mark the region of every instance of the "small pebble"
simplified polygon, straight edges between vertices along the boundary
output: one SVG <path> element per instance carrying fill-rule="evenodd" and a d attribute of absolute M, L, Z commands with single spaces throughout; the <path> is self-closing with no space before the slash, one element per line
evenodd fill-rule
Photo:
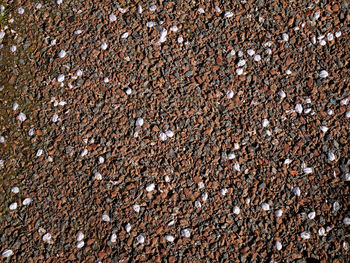
<path fill-rule="evenodd" d="M 2 253 L 2 257 L 6 258 L 12 256 L 14 254 L 12 250 L 10 249 L 5 249 Z"/>
<path fill-rule="evenodd" d="M 281 217 L 283 213 L 284 212 L 280 209 L 279 209 L 275 211 L 275 216 L 277 217 Z"/>
<path fill-rule="evenodd" d="M 78 242 L 83 240 L 84 238 L 84 234 L 83 233 L 79 231 L 77 235 L 77 238 L 76 239 Z"/>
<path fill-rule="evenodd" d="M 66 51 L 65 50 L 61 50 L 58 54 L 59 59 L 60 58 L 64 58 L 66 55 Z"/>
<path fill-rule="evenodd" d="M 175 239 L 174 236 L 170 235 L 166 235 L 165 237 L 166 241 L 171 242 L 171 243 L 174 242 Z"/>
<path fill-rule="evenodd" d="M 106 50 L 108 46 L 104 41 L 101 45 L 101 49 L 104 50 Z"/>
<path fill-rule="evenodd" d="M 84 241 L 81 241 L 77 242 L 77 248 L 79 249 L 83 247 L 84 247 L 85 243 Z"/>
<path fill-rule="evenodd" d="M 267 127 L 269 125 L 269 121 L 267 119 L 263 119 L 262 124 L 263 127 Z"/>
<path fill-rule="evenodd" d="M 103 215 L 102 216 L 102 220 L 106 222 L 110 222 L 111 220 L 109 216 L 105 214 Z"/>
<path fill-rule="evenodd" d="M 346 225 L 350 225 L 350 218 L 349 217 L 345 217 L 343 220 L 343 223 Z"/>
<path fill-rule="evenodd" d="M 281 242 L 277 241 L 276 241 L 275 245 L 277 250 L 280 251 L 282 248 L 282 246 Z"/>
<path fill-rule="evenodd" d="M 111 243 L 115 243 L 117 240 L 117 236 L 114 232 L 111 236 L 110 241 Z"/>
<path fill-rule="evenodd" d="M 32 199 L 31 198 L 27 198 L 23 200 L 22 204 L 26 206 L 30 204 L 32 201 Z"/>
<path fill-rule="evenodd" d="M 240 214 L 240 208 L 237 206 L 236 205 L 233 209 L 233 213 L 237 215 Z"/>
<path fill-rule="evenodd" d="M 145 241 L 145 239 L 143 235 L 139 235 L 138 237 L 137 235 L 137 242 L 141 244 L 143 244 Z"/>
<path fill-rule="evenodd" d="M 46 233 L 43 237 L 42 240 L 45 242 L 50 242 L 52 238 L 51 234 L 50 233 Z"/>
<path fill-rule="evenodd" d="M 322 78 L 327 78 L 329 74 L 328 73 L 326 70 L 323 70 L 319 72 L 319 76 Z"/>
<path fill-rule="evenodd" d="M 313 211 L 314 212 L 310 212 L 308 215 L 309 220 L 310 219 L 314 219 L 316 215 L 317 214 Z"/>
<path fill-rule="evenodd" d="M 58 74 L 57 81 L 61 83 L 65 80 L 65 76 L 62 74 L 60 74 L 59 76 Z"/>
<path fill-rule="evenodd" d="M 192 235 L 191 234 L 189 229 L 184 229 L 182 230 L 181 231 L 181 236 L 186 237 L 184 238 L 188 238 Z"/>
<path fill-rule="evenodd" d="M 125 227 L 126 232 L 129 233 L 131 231 L 131 227 L 132 228 L 130 223 L 127 223 Z"/>
<path fill-rule="evenodd" d="M 18 191 L 20 191 L 18 187 L 14 186 L 16 187 L 12 187 L 11 189 L 11 193 L 12 192 L 16 194 L 20 192 Z"/>
<path fill-rule="evenodd" d="M 137 213 L 139 213 L 140 209 L 140 206 L 137 204 L 136 203 L 133 207 L 134 211 Z"/>
<path fill-rule="evenodd" d="M 227 91 L 227 97 L 228 99 L 232 99 L 234 95 L 234 92 L 232 90 L 228 90 L 230 91 Z"/>
<path fill-rule="evenodd" d="M 146 187 L 146 191 L 150 192 L 154 190 L 155 188 L 155 184 L 150 184 Z"/>
<path fill-rule="evenodd" d="M 18 206 L 19 205 L 15 202 L 11 204 L 10 203 L 9 209 L 12 210 L 16 210 Z"/>
<path fill-rule="evenodd" d="M 324 236 L 326 232 L 324 227 L 321 227 L 318 231 L 319 236 Z"/>
<path fill-rule="evenodd" d="M 268 211 L 270 208 L 269 204 L 267 203 L 263 203 L 262 202 L 261 207 L 264 211 Z"/>
<path fill-rule="evenodd" d="M 115 22 L 117 19 L 116 15 L 115 14 L 111 14 L 109 15 L 109 19 L 111 22 Z"/>
<path fill-rule="evenodd" d="M 311 235 L 310 237 L 310 233 L 305 231 L 306 232 L 302 232 L 301 234 L 301 238 L 304 239 L 310 239 Z"/>

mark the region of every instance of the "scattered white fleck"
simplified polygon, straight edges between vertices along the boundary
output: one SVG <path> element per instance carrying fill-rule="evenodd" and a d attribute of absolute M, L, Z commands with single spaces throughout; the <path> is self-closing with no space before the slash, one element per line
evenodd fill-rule
<path fill-rule="evenodd" d="M 224 188 L 220 190 L 220 192 L 224 197 L 227 193 L 229 191 L 225 188 Z"/>
<path fill-rule="evenodd" d="M 104 78 L 104 83 L 108 83 L 109 82 L 109 78 L 107 77 Z"/>
<path fill-rule="evenodd" d="M 233 213 L 237 215 L 240 214 L 240 208 L 237 206 L 236 205 L 233 209 Z"/>
<path fill-rule="evenodd" d="M 311 167 L 305 167 L 304 169 L 303 167 L 303 171 L 306 175 L 307 174 L 313 173 L 313 168 Z"/>
<path fill-rule="evenodd" d="M 312 44 L 316 45 L 314 44 L 316 44 L 316 37 L 314 35 L 311 39 Z"/>
<path fill-rule="evenodd" d="M 180 232 L 183 237 L 188 238 L 189 238 L 191 234 L 189 229 L 182 229 L 184 230 L 180 230 L 182 231 Z"/>
<path fill-rule="evenodd" d="M 278 95 L 282 97 L 283 98 L 287 97 L 286 96 L 285 92 L 282 90 L 281 89 L 278 93 Z"/>
<path fill-rule="evenodd" d="M 288 165 L 293 162 L 292 161 L 292 160 L 287 158 L 286 160 L 285 158 L 284 164 Z"/>
<path fill-rule="evenodd" d="M 77 242 L 77 248 L 79 249 L 83 247 L 84 247 L 85 243 L 84 241 L 81 241 Z"/>
<path fill-rule="evenodd" d="M 94 177 L 95 180 L 102 180 L 102 176 L 99 172 L 95 172 Z"/>
<path fill-rule="evenodd" d="M 328 41 L 332 41 L 334 39 L 334 35 L 332 33 L 328 33 L 327 35 L 327 39 Z"/>
<path fill-rule="evenodd" d="M 43 237 L 42 240 L 45 242 L 50 242 L 52 237 L 50 233 L 46 233 Z"/>
<path fill-rule="evenodd" d="M 269 125 L 269 121 L 267 119 L 263 119 L 262 124 L 263 127 L 267 127 Z"/>
<path fill-rule="evenodd" d="M 237 171 L 240 171 L 240 164 L 239 163 L 235 163 L 234 165 L 234 169 Z"/>
<path fill-rule="evenodd" d="M 166 242 L 167 241 L 172 243 L 175 239 L 174 236 L 170 235 L 165 235 Z"/>
<path fill-rule="evenodd" d="M 10 51 L 12 52 L 16 52 L 17 48 L 17 47 L 13 45 L 13 46 L 10 47 Z"/>
<path fill-rule="evenodd" d="M 13 109 L 15 112 L 18 108 L 19 104 L 16 102 L 14 102 L 13 105 Z"/>
<path fill-rule="evenodd" d="M 55 2 L 59 5 L 63 3 L 63 0 L 58 0 Z"/>
<path fill-rule="evenodd" d="M 54 114 L 51 118 L 51 122 L 55 122 L 54 123 L 58 121 L 58 117 L 59 118 L 57 114 Z"/>
<path fill-rule="evenodd" d="M 301 114 L 303 110 L 303 108 L 301 104 L 296 104 L 295 109 L 295 111 L 299 114 Z"/>
<path fill-rule="evenodd" d="M 126 14 L 126 9 L 122 8 L 118 8 L 118 11 L 124 14 L 125 12 Z"/>
<path fill-rule="evenodd" d="M 22 203 L 22 204 L 26 206 L 27 205 L 29 205 L 32 201 L 32 199 L 28 197 L 29 198 L 25 198 Z"/>
<path fill-rule="evenodd" d="M 18 119 L 19 120 L 23 122 L 26 120 L 26 115 L 25 114 L 21 112 L 20 114 L 19 112 Z"/>
<path fill-rule="evenodd" d="M 81 77 L 83 74 L 82 70 L 78 69 L 76 72 L 76 75 L 79 77 Z"/>
<path fill-rule="evenodd" d="M 323 39 L 319 41 L 321 46 L 325 46 L 326 45 L 326 41 Z"/>
<path fill-rule="evenodd" d="M 103 156 L 99 156 L 98 158 L 98 162 L 101 164 L 104 163 L 105 160 Z"/>
<path fill-rule="evenodd" d="M 245 200 L 247 204 L 248 205 L 249 205 L 251 201 L 250 198 L 246 198 Z"/>
<path fill-rule="evenodd" d="M 269 204 L 267 203 L 263 203 L 262 202 L 261 207 L 264 211 L 268 211 L 270 208 Z"/>
<path fill-rule="evenodd" d="M 243 69 L 241 68 L 237 68 L 236 71 L 237 76 L 238 75 L 242 75 L 243 73 Z"/>
<path fill-rule="evenodd" d="M 314 15 L 314 19 L 317 20 L 320 16 L 320 12 L 318 11 L 316 11 Z"/>
<path fill-rule="evenodd" d="M 208 193 L 206 192 L 204 192 L 201 196 L 201 198 L 203 202 L 207 201 L 208 197 Z"/>
<path fill-rule="evenodd" d="M 346 217 L 343 219 L 343 223 L 346 225 L 350 225 L 350 218 Z"/>
<path fill-rule="evenodd" d="M 34 128 L 31 128 L 28 132 L 29 137 L 30 136 L 33 136 L 34 134 Z"/>
<path fill-rule="evenodd" d="M 74 34 L 78 35 L 82 33 L 82 30 L 78 29 L 74 31 Z"/>
<path fill-rule="evenodd" d="M 141 5 L 139 5 L 138 8 L 138 12 L 140 15 L 143 11 L 143 9 Z"/>
<path fill-rule="evenodd" d="M 0 40 L 4 38 L 5 34 L 5 32 L 4 31 L 0 31 Z"/>
<path fill-rule="evenodd" d="M 329 114 L 330 116 L 334 114 L 333 110 L 329 109 L 327 111 L 328 116 Z"/>
<path fill-rule="evenodd" d="M 175 221 L 173 220 L 169 222 L 168 225 L 169 226 L 173 226 L 175 223 Z"/>
<path fill-rule="evenodd" d="M 322 228 L 319 228 L 318 232 L 319 236 L 324 236 L 326 231 L 325 232 L 325 228 L 324 227 L 320 227 Z"/>
<path fill-rule="evenodd" d="M 340 32 L 342 31 L 337 31 L 336 33 L 335 31 L 335 35 L 338 39 L 340 37 L 342 33 Z"/>
<path fill-rule="evenodd" d="M 205 188 L 203 187 L 205 186 L 203 182 L 199 182 L 198 185 L 199 189 Z"/>
<path fill-rule="evenodd" d="M 184 39 L 183 38 L 182 36 L 179 36 L 177 40 L 179 42 L 177 43 L 182 43 Z"/>
<path fill-rule="evenodd" d="M 269 48 L 267 48 L 265 52 L 267 53 L 265 54 L 271 55 L 272 54 L 272 50 Z"/>
<path fill-rule="evenodd" d="M 226 13 L 225 11 L 225 16 L 226 18 L 230 18 L 233 17 L 233 12 L 229 11 L 227 11 Z"/>
<path fill-rule="evenodd" d="M 348 105 L 349 101 L 349 99 L 347 98 L 345 98 L 340 101 L 340 105 L 344 106 Z"/>
<path fill-rule="evenodd" d="M 12 250 L 10 249 L 5 249 L 2 253 L 2 257 L 6 257 L 5 258 L 12 256 L 14 254 Z"/>
<path fill-rule="evenodd" d="M 195 207 L 197 208 L 201 208 L 202 206 L 201 202 L 199 201 L 195 201 Z"/>
<path fill-rule="evenodd" d="M 21 7 L 19 8 L 18 9 L 18 14 L 23 14 L 24 13 L 24 9 Z"/>
<path fill-rule="evenodd" d="M 178 30 L 178 27 L 176 26 L 171 26 L 170 29 L 170 31 L 175 32 L 179 31 Z"/>
<path fill-rule="evenodd" d="M 130 33 L 126 32 L 122 34 L 121 37 L 122 39 L 126 39 L 129 35 L 129 34 Z"/>
<path fill-rule="evenodd" d="M 165 132 L 166 136 L 170 138 L 172 138 L 174 135 L 175 134 L 171 131 L 169 130 Z"/>
<path fill-rule="evenodd" d="M 277 217 L 281 217 L 283 213 L 284 212 L 280 209 L 279 209 L 275 211 L 275 216 Z"/>
<path fill-rule="evenodd" d="M 125 227 L 126 232 L 129 233 L 130 232 L 132 227 L 130 223 L 127 223 Z"/>
<path fill-rule="evenodd" d="M 60 74 L 59 76 L 58 74 L 57 81 L 61 83 L 63 82 L 65 78 L 64 74 Z"/>
<path fill-rule="evenodd" d="M 111 22 L 115 22 L 117 19 L 116 15 L 115 14 L 111 14 L 109 15 L 109 19 Z"/>
<path fill-rule="evenodd" d="M 170 178 L 167 174 L 167 176 L 165 176 L 165 182 L 170 182 Z"/>
<path fill-rule="evenodd" d="M 84 239 L 84 235 L 80 230 L 77 235 L 77 238 L 76 239 L 78 242 L 83 240 Z"/>
<path fill-rule="evenodd" d="M 19 189 L 16 185 L 15 187 L 13 187 L 11 188 L 11 192 L 15 193 L 15 194 L 19 193 L 20 190 Z"/>
<path fill-rule="evenodd" d="M 41 149 L 39 149 L 36 154 L 36 157 L 40 157 L 43 153 L 43 150 Z"/>
<path fill-rule="evenodd" d="M 140 206 L 137 204 L 136 203 L 133 207 L 134 211 L 137 213 L 141 212 L 140 211 Z"/>
<path fill-rule="evenodd" d="M 111 243 L 115 243 L 117 240 L 117 236 L 114 232 L 111 236 L 110 241 Z"/>
<path fill-rule="evenodd" d="M 137 235 L 137 242 L 141 244 L 143 244 L 145 241 L 145 239 L 143 235 L 139 235 L 138 237 Z"/>
<path fill-rule="evenodd" d="M 243 67 L 246 63 L 247 62 L 243 59 L 239 60 L 239 62 L 237 64 L 238 67 Z"/>
<path fill-rule="evenodd" d="M 317 214 L 313 211 L 309 213 L 308 214 L 308 218 L 310 219 L 314 219 L 316 215 Z"/>
<path fill-rule="evenodd" d="M 216 7 L 214 8 L 217 13 L 220 13 L 221 11 L 221 10 L 218 6 L 214 6 Z"/>
<path fill-rule="evenodd" d="M 325 126 L 320 126 L 320 130 L 325 133 L 327 132 L 329 128 Z"/>
<path fill-rule="evenodd" d="M 321 70 L 319 73 L 319 77 L 323 78 L 327 78 L 329 74 L 328 73 L 326 70 Z"/>
<path fill-rule="evenodd" d="M 162 43 L 166 41 L 167 31 L 167 30 L 163 28 L 160 33 L 160 38 L 159 42 Z"/>
<path fill-rule="evenodd" d="M 350 181 L 350 173 L 346 173 L 344 176 L 344 180 L 346 181 Z"/>
<path fill-rule="evenodd" d="M 227 94 L 227 98 L 230 99 L 232 99 L 234 95 L 234 92 L 232 90 L 228 90 L 226 94 Z"/>
<path fill-rule="evenodd" d="M 155 4 L 152 4 L 149 9 L 151 10 L 149 11 L 155 11 L 157 8 Z"/>
<path fill-rule="evenodd" d="M 60 58 L 64 58 L 66 55 L 66 51 L 65 50 L 61 50 L 58 54 L 59 59 Z"/>
<path fill-rule="evenodd" d="M 349 250 L 349 245 L 345 240 L 343 243 L 343 248 L 345 251 Z"/>
<path fill-rule="evenodd" d="M 142 127 L 144 123 L 144 122 L 143 118 L 139 117 L 136 121 L 136 125 Z"/>
<path fill-rule="evenodd" d="M 15 201 L 14 203 L 10 204 L 9 208 L 10 210 L 14 210 L 17 209 L 18 205 Z"/>
<path fill-rule="evenodd" d="M 283 41 L 284 41 L 288 42 L 289 40 L 289 35 L 287 33 L 283 33 L 282 36 Z"/>
<path fill-rule="evenodd" d="M 305 110 L 304 108 L 304 113 L 307 114 L 311 112 L 313 110 L 310 108 L 306 108 Z"/>
<path fill-rule="evenodd" d="M 104 50 L 106 50 L 108 46 L 107 43 L 103 42 L 101 45 L 101 49 Z"/>
<path fill-rule="evenodd" d="M 151 28 L 156 24 L 154 22 L 150 21 L 146 23 L 146 26 L 150 28 Z"/>
<path fill-rule="evenodd" d="M 236 157 L 234 153 L 229 153 L 227 157 L 228 157 L 229 160 L 231 160 L 235 158 Z"/>
<path fill-rule="evenodd" d="M 206 13 L 205 12 L 203 8 L 198 8 L 198 12 L 202 14 Z"/>
<path fill-rule="evenodd" d="M 238 143 L 234 143 L 234 149 L 237 150 L 240 148 L 239 144 Z"/>
<path fill-rule="evenodd" d="M 2 136 L 0 136 L 0 143 L 4 143 L 5 142 L 5 138 Z"/>
<path fill-rule="evenodd" d="M 87 155 L 88 154 L 88 150 L 86 149 L 84 149 L 81 153 L 81 155 L 82 157 Z"/>
<path fill-rule="evenodd" d="M 155 184 L 151 183 L 153 184 L 149 184 L 146 188 L 146 191 L 150 192 L 154 190 L 155 188 Z"/>
<path fill-rule="evenodd" d="M 310 233 L 305 231 L 306 232 L 302 232 L 301 234 L 301 238 L 304 239 L 310 239 L 311 235 L 310 237 Z"/>
<path fill-rule="evenodd" d="M 328 160 L 332 162 L 333 161 L 336 159 L 335 154 L 333 152 L 329 152 L 328 155 Z"/>
<path fill-rule="evenodd" d="M 102 220 L 106 222 L 110 222 L 111 220 L 109 216 L 105 214 L 103 215 L 102 216 Z"/>
<path fill-rule="evenodd" d="M 52 46 L 56 45 L 56 39 L 53 39 L 50 44 Z"/>
<path fill-rule="evenodd" d="M 282 248 L 282 246 L 281 242 L 277 241 L 275 242 L 276 248 L 279 252 Z"/>
<path fill-rule="evenodd" d="M 37 3 L 35 6 L 36 9 L 40 9 L 42 6 L 42 4 L 41 3 Z"/>
<path fill-rule="evenodd" d="M 340 206 L 339 201 L 338 203 L 337 201 L 333 203 L 333 212 L 336 212 L 340 210 Z"/>
<path fill-rule="evenodd" d="M 257 54 L 255 55 L 254 56 L 254 60 L 257 62 L 261 61 L 261 56 Z"/>
<path fill-rule="evenodd" d="M 125 91 L 127 95 L 131 95 L 132 91 L 132 90 L 133 89 L 129 88 Z"/>
<path fill-rule="evenodd" d="M 299 187 L 297 186 L 296 186 L 292 188 L 292 190 L 295 196 L 300 196 L 301 195 L 301 191 Z"/>
<path fill-rule="evenodd" d="M 292 71 L 288 69 L 285 71 L 287 75 L 293 74 L 292 73 Z"/>
<path fill-rule="evenodd" d="M 255 53 L 256 52 L 252 49 L 248 49 L 247 52 L 247 53 L 249 56 L 253 56 Z"/>

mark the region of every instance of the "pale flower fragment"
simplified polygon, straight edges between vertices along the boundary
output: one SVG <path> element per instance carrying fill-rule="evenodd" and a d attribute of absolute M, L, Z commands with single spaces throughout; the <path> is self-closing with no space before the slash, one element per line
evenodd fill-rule
<path fill-rule="evenodd" d="M 98 181 L 102 180 L 102 175 L 98 172 L 97 171 L 94 175 L 94 179 L 96 180 L 100 180 Z"/>
<path fill-rule="evenodd" d="M 240 214 L 240 208 L 237 206 L 236 205 L 233 209 L 233 213 L 237 215 Z"/>
<path fill-rule="evenodd" d="M 170 243 L 174 242 L 175 239 L 174 236 L 170 235 L 166 235 L 165 237 L 166 241 L 170 242 Z"/>
<path fill-rule="evenodd" d="M 125 227 L 126 232 L 129 233 L 131 231 L 131 227 L 132 228 L 130 223 L 127 223 L 127 225 Z"/>
<path fill-rule="evenodd" d="M 319 236 L 324 236 L 326 232 L 326 231 L 324 227 L 320 227 L 322 228 L 319 228 L 318 232 Z"/>
<path fill-rule="evenodd" d="M 171 131 L 169 130 L 165 132 L 166 136 L 170 138 L 172 138 L 174 135 L 175 134 Z"/>
<path fill-rule="evenodd" d="M 102 216 L 102 220 L 106 222 L 110 222 L 111 220 L 109 216 L 105 214 L 103 215 Z"/>
<path fill-rule="evenodd" d="M 155 184 L 151 183 L 153 184 L 149 184 L 146 188 L 146 191 L 150 192 L 154 190 L 155 188 Z"/>
<path fill-rule="evenodd" d="M 11 204 L 10 203 L 9 209 L 12 210 L 16 210 L 18 206 L 19 205 L 15 202 Z"/>
<path fill-rule="evenodd" d="M 144 122 L 143 118 L 139 117 L 136 121 L 136 125 L 140 127 L 142 127 L 144 123 Z"/>
<path fill-rule="evenodd" d="M 26 198 L 25 198 L 22 203 L 22 204 L 26 206 L 30 204 L 32 202 L 32 198 L 28 198 L 30 197 Z"/>
<path fill-rule="evenodd" d="M 225 11 L 225 16 L 226 18 L 230 18 L 233 17 L 233 12 L 229 11 L 227 11 L 226 13 Z"/>
<path fill-rule="evenodd" d="M 278 93 L 278 95 L 282 97 L 283 98 L 284 98 L 286 97 L 286 93 L 282 90 L 281 89 Z"/>
<path fill-rule="evenodd" d="M 137 235 L 137 242 L 141 244 L 143 244 L 145 241 L 145 239 L 143 235 L 139 235 L 138 237 Z"/>
<path fill-rule="evenodd" d="M 109 19 L 111 22 L 115 22 L 117 19 L 116 15 L 115 14 L 111 14 L 109 15 Z"/>
<path fill-rule="evenodd" d="M 65 80 L 65 78 L 64 74 L 60 74 L 59 76 L 58 74 L 57 81 L 61 83 Z"/>
<path fill-rule="evenodd" d="M 341 35 L 343 33 L 341 31 L 337 31 L 336 33 L 335 31 L 335 35 L 338 39 Z"/>
<path fill-rule="evenodd" d="M 160 37 L 159 42 L 162 43 L 166 41 L 166 37 L 168 32 L 167 31 L 167 30 L 163 28 L 160 33 Z"/>
<path fill-rule="evenodd" d="M 301 191 L 299 187 L 297 186 L 296 186 L 292 188 L 292 190 L 295 196 L 300 196 L 301 195 Z"/>
<path fill-rule="evenodd" d="M 45 242 L 50 242 L 52 238 L 51 234 L 50 233 L 46 233 L 43 237 L 42 240 Z"/>
<path fill-rule="evenodd" d="M 15 194 L 19 193 L 20 190 L 19 189 L 16 185 L 15 187 L 13 187 L 11 188 L 11 192 L 15 193 Z"/>
<path fill-rule="evenodd" d="M 234 92 L 232 90 L 228 90 L 227 93 L 227 97 L 228 99 L 232 99 L 234 95 Z"/>
<path fill-rule="evenodd" d="M 239 163 L 235 163 L 234 165 L 234 169 L 237 171 L 240 171 L 240 164 Z"/>
<path fill-rule="evenodd" d="M 227 193 L 229 191 L 225 188 L 224 188 L 220 190 L 220 192 L 224 197 Z"/>
<path fill-rule="evenodd" d="M 261 208 L 265 211 L 271 210 L 270 209 L 270 208 L 269 204 L 265 202 L 266 203 L 262 203 L 261 206 Z"/>
<path fill-rule="evenodd" d="M 280 251 L 282 249 L 282 245 L 281 242 L 277 241 L 276 240 L 275 245 L 277 250 Z"/>
<path fill-rule="evenodd" d="M 310 239 L 311 236 L 310 233 L 305 231 L 306 232 L 302 232 L 301 234 L 301 238 L 304 239 Z"/>
<path fill-rule="evenodd" d="M 231 160 L 235 158 L 236 157 L 234 153 L 229 153 L 227 157 L 228 157 L 229 160 Z"/>
<path fill-rule="evenodd" d="M 133 207 L 134 211 L 137 213 L 141 212 L 140 211 L 140 206 L 137 204 L 136 203 Z"/>
<path fill-rule="evenodd" d="M 313 211 L 309 213 L 308 216 L 309 219 L 314 219 L 316 215 L 317 214 Z"/>
<path fill-rule="evenodd" d="M 51 118 L 51 122 L 56 123 L 58 121 L 59 117 L 57 114 L 54 114 Z"/>
<path fill-rule="evenodd" d="M 275 216 L 277 217 L 281 217 L 283 213 L 284 212 L 280 209 L 279 209 L 275 211 Z"/>
<path fill-rule="evenodd" d="M 323 78 L 327 78 L 329 74 L 328 73 L 326 70 L 321 70 L 319 73 L 319 77 Z"/>
<path fill-rule="evenodd" d="M 236 71 L 237 76 L 238 75 L 242 75 L 243 73 L 243 69 L 241 68 L 237 68 Z"/>
<path fill-rule="evenodd" d="M 303 112 L 303 108 L 301 104 L 296 104 L 295 109 L 295 111 L 299 114 L 301 114 Z"/>
<path fill-rule="evenodd" d="M 81 153 L 82 158 L 83 157 L 87 155 L 88 154 L 88 150 L 86 149 L 84 149 Z"/>
<path fill-rule="evenodd" d="M 334 162 L 336 158 L 334 153 L 332 152 L 328 152 L 328 160 L 332 162 L 333 160 Z"/>
<path fill-rule="evenodd" d="M 0 136 L 0 143 L 4 143 L 5 142 L 5 138 L 2 136 Z"/>
<path fill-rule="evenodd" d="M 350 218 L 349 217 L 345 217 L 343 220 L 343 223 L 346 225 L 350 225 Z"/>
<path fill-rule="evenodd" d="M 6 258 L 12 256 L 14 254 L 12 250 L 10 249 L 5 249 L 2 253 L 2 257 Z"/>
<path fill-rule="evenodd" d="M 104 41 L 101 45 L 101 49 L 104 50 L 106 50 L 108 46 Z"/>
<path fill-rule="evenodd" d="M 24 122 L 26 119 L 26 115 L 25 114 L 21 112 L 20 114 L 19 112 L 18 119 L 18 120 Z"/>
<path fill-rule="evenodd" d="M 188 238 L 189 238 L 191 234 L 189 229 L 182 229 L 180 233 L 183 237 Z"/>
<path fill-rule="evenodd" d="M 122 34 L 121 37 L 122 39 L 126 39 L 129 35 L 129 34 L 130 33 L 126 32 Z"/>
<path fill-rule="evenodd" d="M 40 157 L 43 153 L 43 150 L 41 149 L 39 149 L 36 154 L 36 157 Z"/>
<path fill-rule="evenodd" d="M 61 50 L 58 54 L 59 59 L 60 58 L 64 58 L 66 55 L 66 51 L 65 50 Z"/>
<path fill-rule="evenodd" d="M 263 127 L 267 127 L 269 125 L 269 121 L 267 119 L 263 119 L 262 124 Z"/>
<path fill-rule="evenodd" d="M 79 249 L 83 247 L 84 247 L 85 243 L 84 241 L 81 241 L 77 242 L 77 248 Z"/>
<path fill-rule="evenodd" d="M 114 232 L 111 236 L 110 241 L 111 243 L 115 243 L 117 240 L 117 236 Z"/>
<path fill-rule="evenodd" d="M 77 238 L 76 239 L 78 242 L 83 240 L 84 239 L 84 235 L 80 230 L 77 235 Z"/>
<path fill-rule="evenodd" d="M 288 42 L 289 40 L 289 35 L 287 33 L 283 33 L 282 36 L 283 41 Z"/>
<path fill-rule="evenodd" d="M 329 128 L 325 126 L 320 126 L 320 130 L 324 133 L 326 133 L 327 132 Z"/>

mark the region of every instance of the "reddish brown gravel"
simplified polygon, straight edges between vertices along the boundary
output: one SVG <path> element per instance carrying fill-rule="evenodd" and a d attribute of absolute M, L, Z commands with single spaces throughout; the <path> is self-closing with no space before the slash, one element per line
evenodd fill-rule
<path fill-rule="evenodd" d="M 5 262 L 303 262 L 349 262 L 350 238 L 349 182 L 350 98 L 350 1 L 269 1 L 265 0 L 209 1 L 149 1 L 61 0 L 5 1 L 0 2 L 0 190 L 1 260 Z"/>

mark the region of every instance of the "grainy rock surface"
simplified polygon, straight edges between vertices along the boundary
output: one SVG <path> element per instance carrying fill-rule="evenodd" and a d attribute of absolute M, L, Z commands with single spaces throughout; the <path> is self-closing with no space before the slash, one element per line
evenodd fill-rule
<path fill-rule="evenodd" d="M 136 1 L 74 0 L 24 1 L 0 1 L 0 199 L 1 251 L 4 262 L 348 262 L 350 217 L 349 206 L 350 55 L 349 39 L 350 5 L 348 1 Z"/>

